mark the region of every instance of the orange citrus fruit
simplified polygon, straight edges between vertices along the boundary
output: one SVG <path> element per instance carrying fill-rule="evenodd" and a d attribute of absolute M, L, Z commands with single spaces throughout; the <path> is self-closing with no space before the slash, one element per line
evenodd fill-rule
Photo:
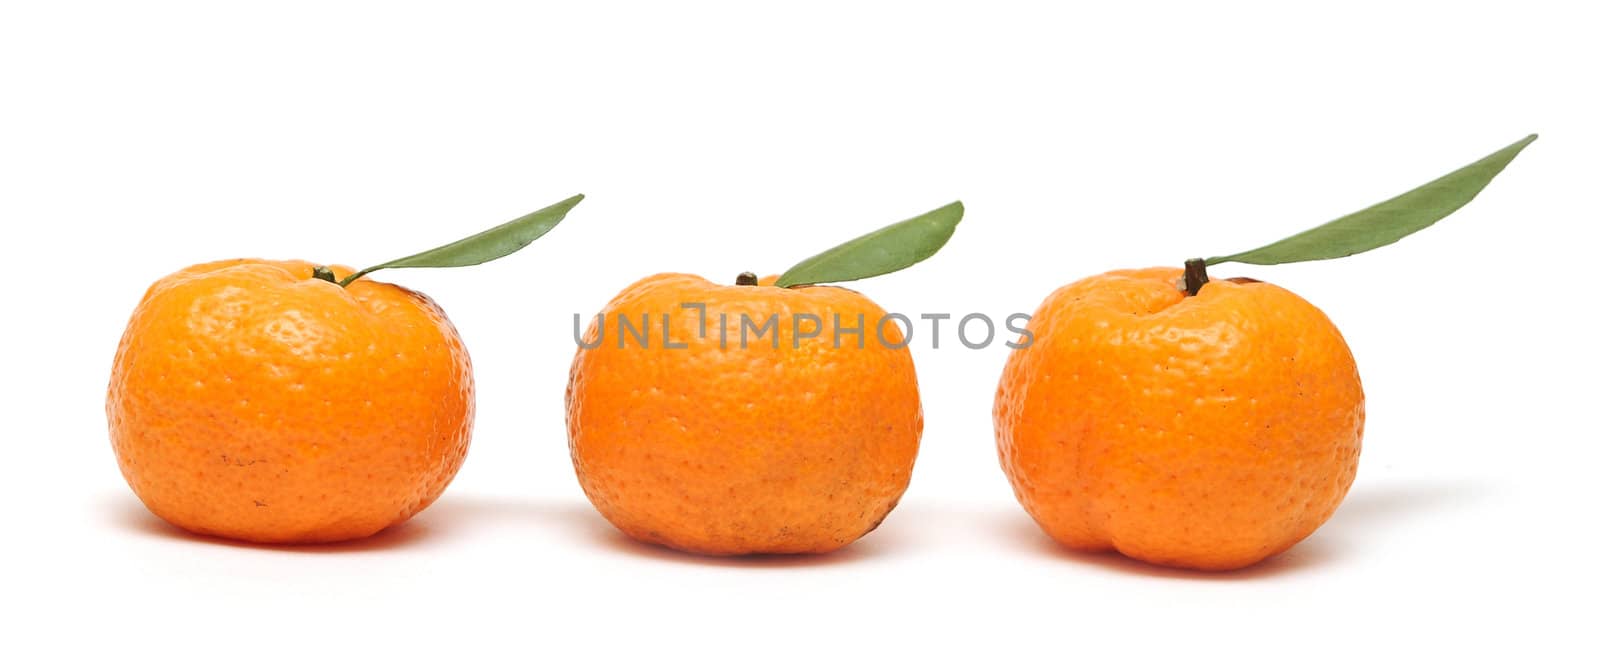
<path fill-rule="evenodd" d="M 772 287 L 770 278 L 755 286 L 753 277 L 729 287 L 688 274 L 664 274 L 647 277 L 622 291 L 591 324 L 572 365 L 566 398 L 570 451 L 581 487 L 599 512 L 619 530 L 637 539 L 701 554 L 820 553 L 839 549 L 874 529 L 892 509 L 908 485 L 923 426 L 915 369 L 897 322 L 864 295 L 833 286 Z M 648 348 L 638 345 L 637 331 L 648 330 Z M 629 318 L 633 332 L 616 323 Z"/>
<path fill-rule="evenodd" d="M 1177 288 L 1183 269 L 1159 268 L 1106 273 L 1058 289 L 1045 300 L 1030 320 L 1031 346 L 1013 351 L 1004 369 L 994 410 L 1000 460 L 1019 500 L 1046 533 L 1068 548 L 1088 551 L 1111 550 L 1156 564 L 1211 570 L 1241 568 L 1278 553 L 1307 537 L 1332 515 L 1354 480 L 1362 440 L 1364 397 L 1355 362 L 1340 332 L 1319 309 L 1281 287 L 1245 279 L 1210 281 L 1194 297 Z"/>
<path fill-rule="evenodd" d="M 130 319 L 115 358 L 107 400 L 111 441 L 124 477 L 143 503 L 163 520 L 196 533 L 264 543 L 330 542 L 368 536 L 410 517 L 436 500 L 461 465 L 469 440 L 474 408 L 471 365 L 459 336 L 441 309 L 425 296 L 398 286 L 361 279 L 346 287 L 312 277 L 314 264 L 301 261 L 229 260 L 188 267 L 153 284 Z M 354 270 L 335 268 L 341 278 Z"/>

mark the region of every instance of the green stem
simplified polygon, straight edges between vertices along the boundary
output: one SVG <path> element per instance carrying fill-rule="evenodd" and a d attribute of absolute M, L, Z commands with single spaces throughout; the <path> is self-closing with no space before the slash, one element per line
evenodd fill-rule
<path fill-rule="evenodd" d="M 318 265 L 313 268 L 313 278 L 332 283 L 337 283 L 333 270 L 326 266 Z"/>
<path fill-rule="evenodd" d="M 373 271 L 375 271 L 381 267 L 371 267 L 354 273 L 337 283 L 342 287 L 348 287 L 351 283 Z"/>

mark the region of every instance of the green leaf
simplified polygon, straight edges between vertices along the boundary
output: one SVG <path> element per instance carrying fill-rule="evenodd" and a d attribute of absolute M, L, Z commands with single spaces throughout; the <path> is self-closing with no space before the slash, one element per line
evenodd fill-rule
<path fill-rule="evenodd" d="M 520 250 L 549 231 L 562 221 L 569 211 L 585 198 L 580 194 L 511 221 L 446 245 L 363 269 L 340 281 L 340 285 L 347 286 L 357 279 L 377 270 L 396 268 L 439 268 L 472 266 L 498 259 Z"/>
<path fill-rule="evenodd" d="M 964 213 L 963 203 L 957 201 L 916 217 L 902 221 L 844 243 L 800 262 L 784 273 L 775 283 L 779 288 L 856 280 L 885 274 L 909 267 L 933 255 L 951 238 Z"/>
<path fill-rule="evenodd" d="M 1204 263 L 1238 262 L 1261 265 L 1269 265 L 1344 257 L 1385 246 L 1432 225 L 1468 203 L 1538 135 L 1533 134 L 1479 160 L 1424 185 L 1386 201 L 1268 245 L 1240 253 L 1206 259 Z"/>

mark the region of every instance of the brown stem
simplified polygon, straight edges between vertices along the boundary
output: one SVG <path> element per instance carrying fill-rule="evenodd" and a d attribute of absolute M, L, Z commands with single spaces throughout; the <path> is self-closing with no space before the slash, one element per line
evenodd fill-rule
<path fill-rule="evenodd" d="M 1198 258 L 1193 258 L 1185 261 L 1184 282 L 1184 290 L 1190 296 L 1196 296 L 1200 290 L 1209 280 L 1204 259 Z"/>
<path fill-rule="evenodd" d="M 326 266 L 318 265 L 313 268 L 313 278 L 332 283 L 337 283 L 333 270 Z"/>
<path fill-rule="evenodd" d="M 754 273 L 748 271 L 739 274 L 736 279 L 736 285 L 743 286 L 754 286 L 758 285 L 759 279 Z"/>

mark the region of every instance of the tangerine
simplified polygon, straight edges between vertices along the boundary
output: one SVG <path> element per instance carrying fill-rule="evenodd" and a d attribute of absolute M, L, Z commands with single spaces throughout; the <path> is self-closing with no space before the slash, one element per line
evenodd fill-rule
<path fill-rule="evenodd" d="M 361 278 L 346 287 L 313 277 L 313 263 L 240 259 L 191 266 L 152 284 L 129 321 L 115 357 L 106 404 L 111 440 L 121 470 L 130 487 L 153 513 L 172 524 L 195 533 L 263 543 L 333 542 L 367 536 L 404 521 L 433 502 L 455 475 L 467 450 L 474 413 L 474 388 L 468 352 L 445 314 L 428 296 L 394 285 Z M 340 266 L 333 271 L 346 278 L 354 271 Z"/>
<path fill-rule="evenodd" d="M 1032 345 L 1013 351 L 1004 368 L 993 409 L 1001 464 L 1024 508 L 1049 536 L 1068 548 L 1089 551 L 1111 550 L 1160 565 L 1215 570 L 1245 567 L 1283 551 L 1310 535 L 1333 514 L 1353 482 L 1362 441 L 1364 396 L 1354 359 L 1341 334 L 1322 311 L 1282 287 L 1246 279 L 1210 281 L 1192 297 L 1178 287 L 1183 269 L 1157 268 L 1110 272 L 1059 288 L 1045 300 L 1029 322 Z"/>
<path fill-rule="evenodd" d="M 566 396 L 570 451 L 577 477 L 587 497 L 608 522 L 635 539 L 700 554 L 821 553 L 839 549 L 874 529 L 894 507 L 908 485 L 923 426 L 915 369 L 898 324 L 866 296 L 835 286 L 775 287 L 771 276 L 758 285 L 753 275 L 744 275 L 737 286 L 723 286 L 688 274 L 661 274 L 642 279 L 618 294 L 591 324 L 573 361 Z M 632 319 L 634 334 L 618 324 L 616 340 L 609 340 L 604 317 Z M 635 336 L 639 324 L 654 328 L 643 347 Z"/>

